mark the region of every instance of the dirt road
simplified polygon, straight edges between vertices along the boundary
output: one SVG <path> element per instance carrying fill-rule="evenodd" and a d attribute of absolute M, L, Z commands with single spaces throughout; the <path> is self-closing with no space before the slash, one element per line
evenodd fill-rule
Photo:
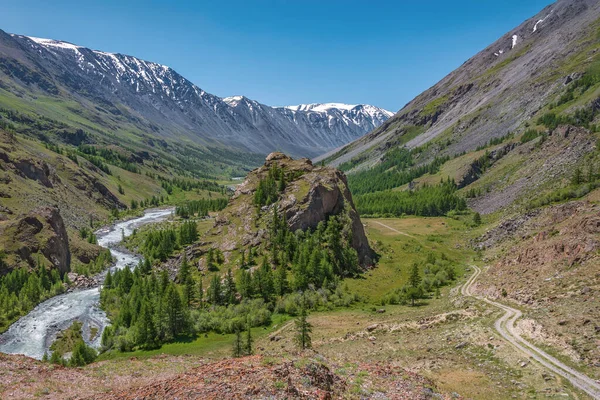
<path fill-rule="evenodd" d="M 383 223 L 378 221 L 368 221 L 369 223 L 372 222 L 384 227 L 398 234 L 413 238 L 414 238 L 414 236 L 398 230 Z"/>
<path fill-rule="evenodd" d="M 521 311 L 497 302 L 479 296 L 473 295 L 471 289 L 481 272 L 480 268 L 473 266 L 475 272 L 461 288 L 461 293 L 465 296 L 470 296 L 478 299 L 505 311 L 505 314 L 495 322 L 495 328 L 503 338 L 529 357 L 534 359 L 542 365 L 557 374 L 570 381 L 572 385 L 580 389 L 588 394 L 595 399 L 600 399 L 600 383 L 566 365 L 524 339 L 515 331 L 515 323 L 522 315 Z"/>

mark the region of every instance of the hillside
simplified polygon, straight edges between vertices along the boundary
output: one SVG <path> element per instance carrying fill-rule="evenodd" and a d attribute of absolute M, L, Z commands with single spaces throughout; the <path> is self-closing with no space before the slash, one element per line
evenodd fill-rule
<path fill-rule="evenodd" d="M 415 98 L 384 124 L 357 141 L 322 157 L 334 166 L 346 163 L 343 169 L 362 168 L 375 164 L 384 157 L 388 149 L 404 145 L 410 148 L 427 148 L 422 160 L 430 160 L 435 155 L 455 155 L 467 151 L 472 151 L 493 139 L 505 136 L 509 133 L 520 134 L 526 129 L 526 124 L 549 110 L 551 102 L 555 104 L 553 111 L 557 113 L 570 113 L 599 96 L 597 85 L 573 92 L 574 97 L 560 97 L 567 92 L 571 93 L 568 86 L 589 71 L 593 74 L 597 73 L 600 5 L 594 0 L 559 0 L 504 35 L 433 86 Z"/>
<path fill-rule="evenodd" d="M 226 261 L 235 260 L 234 255 L 251 247 L 256 253 L 267 252 L 271 246 L 274 212 L 281 220 L 286 222 L 289 232 L 294 233 L 298 231 L 314 231 L 334 216 L 339 222 L 339 235 L 343 238 L 349 238 L 351 247 L 356 251 L 359 263 L 364 267 L 372 266 L 372 253 L 348 188 L 345 176 L 338 170 L 328 167 L 313 166 L 308 159 L 294 160 L 281 153 L 271 153 L 263 166 L 251 172 L 243 183 L 238 186 L 228 205 L 216 218 L 214 227 L 207 233 L 206 240 L 213 242 L 212 246 L 224 252 Z"/>

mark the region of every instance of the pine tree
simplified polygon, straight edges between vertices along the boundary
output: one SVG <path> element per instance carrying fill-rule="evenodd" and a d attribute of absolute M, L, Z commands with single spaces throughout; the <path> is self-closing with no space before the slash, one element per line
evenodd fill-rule
<path fill-rule="evenodd" d="M 237 289 L 241 296 L 245 299 L 252 297 L 253 293 L 252 277 L 250 271 L 240 270 L 238 275 L 237 284 Z"/>
<path fill-rule="evenodd" d="M 201 276 L 198 283 L 198 292 L 199 308 L 202 309 L 204 308 L 204 296 L 203 281 Z"/>
<path fill-rule="evenodd" d="M 242 268 L 242 269 L 246 268 L 245 254 L 245 250 L 242 250 L 241 255 L 240 268 Z"/>
<path fill-rule="evenodd" d="M 268 264 L 266 258 L 264 258 L 261 266 L 255 273 L 255 279 L 257 288 L 260 294 L 266 302 L 269 302 L 273 294 L 273 276 L 271 267 Z"/>
<path fill-rule="evenodd" d="M 409 279 L 409 285 L 414 288 L 417 288 L 421 282 L 422 279 L 419 270 L 418 265 L 417 263 L 413 263 Z"/>
<path fill-rule="evenodd" d="M 188 275 L 184 285 L 184 297 L 185 303 L 189 308 L 195 299 L 196 287 L 194 280 L 191 275 Z"/>
<path fill-rule="evenodd" d="M 50 363 L 54 364 L 59 365 L 63 364 L 64 361 L 62 355 L 58 352 L 60 351 L 53 351 L 50 357 Z"/>
<path fill-rule="evenodd" d="M 137 331 L 138 335 L 137 340 L 138 344 L 145 349 L 153 349 L 157 347 L 157 341 L 158 333 L 154 323 L 149 299 L 145 298 L 141 307 L 140 317 L 137 322 Z"/>
<path fill-rule="evenodd" d="M 227 304 L 231 304 L 235 303 L 236 299 L 236 287 L 234 279 L 233 274 L 230 268 L 229 268 L 227 272 L 227 273 L 225 281 L 225 300 Z"/>
<path fill-rule="evenodd" d="M 275 274 L 274 281 L 274 286 L 275 292 L 278 296 L 282 296 L 289 290 L 289 285 L 287 279 L 287 272 L 286 267 L 282 264 L 277 267 Z"/>
<path fill-rule="evenodd" d="M 251 332 L 251 326 L 250 319 L 248 316 L 246 326 L 247 330 L 246 334 L 245 353 L 247 355 L 252 355 L 253 353 L 253 340 Z"/>
<path fill-rule="evenodd" d="M 310 334 L 312 333 L 312 326 L 307 320 L 307 316 L 308 316 L 305 299 L 301 303 L 301 307 L 299 317 L 295 320 L 296 332 L 295 341 L 300 349 L 304 350 L 312 346 Z"/>
<path fill-rule="evenodd" d="M 477 226 L 481 225 L 482 221 L 482 219 L 480 213 L 476 212 L 473 216 L 473 222 L 475 226 Z"/>
<path fill-rule="evenodd" d="M 161 294 L 165 292 L 170 283 L 170 281 L 167 270 L 165 269 L 164 268 L 161 272 L 160 283 L 160 292 Z"/>
<path fill-rule="evenodd" d="M 166 304 L 169 333 L 173 338 L 182 333 L 185 327 L 185 313 L 182 301 L 179 293 L 174 284 L 169 284 L 165 293 L 165 300 Z"/>
<path fill-rule="evenodd" d="M 75 345 L 69 363 L 70 366 L 79 367 L 84 366 L 91 363 L 96 359 L 97 355 L 96 351 L 92 348 L 86 345 L 84 341 L 80 339 Z"/>
<path fill-rule="evenodd" d="M 212 277 L 209 289 L 209 299 L 213 306 L 220 305 L 222 302 L 222 294 L 221 281 L 219 276 L 216 274 Z"/>
<path fill-rule="evenodd" d="M 106 276 L 104 283 L 104 288 L 109 289 L 111 289 L 113 285 L 113 280 L 111 271 L 109 269 Z"/>
<path fill-rule="evenodd" d="M 244 351 L 245 351 L 241 332 L 239 328 L 236 328 L 235 335 L 236 335 L 234 340 L 233 347 L 233 357 L 240 357 L 244 355 Z"/>

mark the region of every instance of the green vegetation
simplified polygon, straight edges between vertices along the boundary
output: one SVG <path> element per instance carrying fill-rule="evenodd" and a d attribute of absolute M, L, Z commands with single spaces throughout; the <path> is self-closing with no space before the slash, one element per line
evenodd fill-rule
<path fill-rule="evenodd" d="M 312 347 L 312 341 L 310 335 L 312 332 L 312 326 L 307 320 L 308 313 L 304 300 L 301 304 L 300 313 L 298 317 L 295 322 L 296 334 L 294 339 L 296 343 L 300 350 L 304 350 Z"/>
<path fill-rule="evenodd" d="M 441 96 L 436 98 L 423 107 L 419 115 L 423 117 L 430 117 L 436 114 L 440 109 L 449 99 L 449 95 L 444 95 L 446 96 Z"/>
<path fill-rule="evenodd" d="M 279 194 L 285 190 L 287 182 L 294 180 L 301 176 L 301 171 L 287 171 L 283 168 L 280 168 L 274 163 L 268 172 L 266 179 L 260 179 L 254 195 L 254 203 L 258 208 L 272 204 L 278 200 Z"/>
<path fill-rule="evenodd" d="M 413 191 L 388 191 L 365 194 L 366 195 L 355 196 L 355 202 L 358 212 L 363 216 L 401 216 L 407 214 L 421 216 L 438 216 L 443 215 L 452 210 L 456 210 L 461 211 L 466 209 L 466 201 L 456 193 L 457 188 L 455 182 L 449 179 L 437 185 L 433 186 L 426 185 Z"/>
<path fill-rule="evenodd" d="M 600 100 L 600 97 L 593 102 L 583 107 L 576 109 L 572 114 L 557 114 L 553 112 L 546 113 L 538 119 L 538 124 L 546 126 L 548 129 L 552 130 L 561 125 L 566 124 L 583 127 L 591 130 L 596 131 L 598 127 L 591 124 L 600 112 L 600 111 L 596 105 Z"/>
<path fill-rule="evenodd" d="M 435 294 L 439 298 L 439 289 L 444 286 L 454 281 L 456 277 L 455 269 L 452 262 L 443 254 L 441 258 L 437 258 L 433 253 L 427 253 L 427 257 L 421 266 L 417 261 L 412 264 L 407 284 L 393 290 L 386 294 L 381 301 L 382 304 L 407 304 L 409 301 L 413 307 L 416 301 L 430 295 Z M 423 270 L 424 277 L 421 276 L 421 270 Z"/>
<path fill-rule="evenodd" d="M 514 134 L 510 132 L 509 133 L 503 136 L 495 138 L 490 139 L 487 143 L 487 144 L 480 146 L 475 150 L 478 151 L 485 149 L 489 147 L 498 145 L 504 142 L 513 138 Z"/>
<path fill-rule="evenodd" d="M 523 134 L 520 139 L 521 143 L 526 143 L 535 139 L 538 137 L 542 136 L 544 139 L 546 136 L 546 134 L 533 129 L 527 129 Z"/>
<path fill-rule="evenodd" d="M 371 169 L 348 175 L 348 182 L 353 195 L 357 195 L 387 190 L 401 186 L 410 182 L 428 173 L 433 174 L 437 173 L 441 165 L 449 160 L 449 156 L 437 157 L 430 163 L 422 166 L 414 167 L 413 152 L 405 148 L 398 148 L 388 151 L 380 163 Z"/>
<path fill-rule="evenodd" d="M 57 270 L 48 270 L 44 265 L 40 264 L 33 272 L 23 268 L 14 270 L 3 276 L 0 276 L 0 332 L 5 331 L 13 322 L 33 309 L 39 303 L 64 291 L 63 282 Z M 4 262 L 4 253 L 0 252 L 0 264 Z"/>
<path fill-rule="evenodd" d="M 154 230 L 147 232 L 144 242 L 141 248 L 142 253 L 147 259 L 164 261 L 172 254 L 174 250 L 179 249 L 183 246 L 193 243 L 198 237 L 197 226 L 195 221 L 185 221 L 180 225 L 178 229 L 172 228 L 168 229 Z"/>
<path fill-rule="evenodd" d="M 564 104 L 570 103 L 577 99 L 582 97 L 588 90 L 597 86 L 600 82 L 600 61 L 596 61 L 590 66 L 582 76 L 569 83 L 565 91 L 560 96 L 556 102 L 550 105 L 550 109 L 562 106 Z"/>
<path fill-rule="evenodd" d="M 206 292 L 202 280 L 194 277 L 186 257 L 182 258 L 177 283 L 171 281 L 164 270 L 159 274 L 152 270 L 150 259 L 163 259 L 177 247 L 191 242 L 184 239 L 184 228 L 195 226 L 193 221 L 182 222 L 178 231 L 172 228 L 149 230 L 143 242 L 142 251 L 148 258 L 132 271 L 128 268 L 107 275 L 100 302 L 114 323 L 103 335 L 104 350 L 113 349 L 128 351 L 136 349 L 152 349 L 183 336 L 193 336 L 203 332 L 235 333 L 245 328 L 271 325 L 273 311 L 293 315 L 298 312 L 299 296 L 302 291 L 307 307 L 313 308 L 342 306 L 351 304 L 358 299 L 337 286 L 340 277 L 352 276 L 359 271 L 358 256 L 350 244 L 351 238 L 338 217 L 332 217 L 326 222 L 321 222 L 314 231 L 291 233 L 284 217 L 280 217 L 275 206 L 270 223 L 268 253 L 262 255 L 261 265 L 252 272 L 244 269 L 254 261 L 255 254 L 251 251 L 246 262 L 244 257 L 236 278 L 230 268 L 223 278 L 218 273 L 212 274 Z M 207 269 L 211 271 L 211 263 L 222 263 L 218 252 L 211 249 L 206 255 Z"/>
<path fill-rule="evenodd" d="M 108 249 L 103 249 L 95 259 L 86 264 L 81 263 L 76 260 L 72 261 L 71 270 L 76 273 L 82 275 L 88 276 L 92 276 L 97 274 L 103 271 L 110 266 L 113 261 L 112 255 Z"/>
<path fill-rule="evenodd" d="M 195 217 L 193 216 L 201 217 L 205 217 L 209 215 L 209 212 L 213 211 L 213 212 L 222 210 L 227 206 L 228 202 L 228 198 L 220 198 L 216 199 L 203 199 L 186 202 L 185 204 L 176 207 L 175 214 L 180 217 L 184 218 Z"/>
<path fill-rule="evenodd" d="M 45 353 L 43 361 L 48 361 L 54 364 L 59 364 L 65 366 L 76 367 L 80 367 L 94 362 L 98 354 L 94 349 L 86 345 L 82 336 L 82 323 L 78 321 L 74 321 L 72 325 L 67 329 L 59 334 L 57 338 L 50 348 L 52 354 L 49 361 Z M 64 355 L 71 353 L 69 360 L 65 360 Z"/>

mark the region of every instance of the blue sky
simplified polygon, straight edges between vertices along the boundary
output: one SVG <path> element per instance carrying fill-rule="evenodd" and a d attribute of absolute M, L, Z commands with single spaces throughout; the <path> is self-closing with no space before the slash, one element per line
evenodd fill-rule
<path fill-rule="evenodd" d="M 95 49 L 127 54 L 168 65 L 208 92 L 221 96 L 242 94 L 269 105 L 287 105 L 318 102 L 368 103 L 395 111 L 503 34 L 535 14 L 551 2 L 547 0 L 363 1 L 261 1 L 257 0 L 165 1 L 116 1 L 28 0 L 5 2 L 0 13 L 0 29 L 13 33 L 64 40 Z"/>

